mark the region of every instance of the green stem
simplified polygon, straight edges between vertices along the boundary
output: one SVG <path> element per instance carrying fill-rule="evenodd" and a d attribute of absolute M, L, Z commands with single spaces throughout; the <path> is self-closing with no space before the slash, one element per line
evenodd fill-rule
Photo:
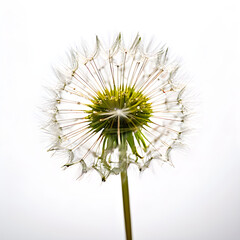
<path fill-rule="evenodd" d="M 121 172 L 121 176 L 122 192 L 123 205 L 124 215 L 125 224 L 126 238 L 128 240 L 132 240 L 131 220 L 130 211 L 129 193 L 128 185 L 128 181 L 127 170 L 125 170 Z"/>

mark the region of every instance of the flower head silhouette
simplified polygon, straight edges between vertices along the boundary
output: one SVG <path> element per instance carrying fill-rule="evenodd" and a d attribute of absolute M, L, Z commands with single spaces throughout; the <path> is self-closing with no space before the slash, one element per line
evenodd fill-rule
<path fill-rule="evenodd" d="M 186 107 L 182 99 L 185 87 L 176 84 L 178 65 L 168 60 L 168 49 L 163 47 L 158 51 L 150 54 L 145 50 L 139 34 L 128 48 L 126 48 L 120 33 L 109 49 L 105 49 L 97 37 L 95 49 L 90 55 L 85 53 L 81 54 L 78 50 L 70 52 L 70 64 L 60 70 L 54 69 L 59 82 L 58 86 L 53 90 L 54 96 L 47 111 L 50 115 L 50 122 L 47 128 L 55 138 L 48 151 L 65 152 L 69 155 L 64 167 L 66 168 L 77 164 L 81 165 L 81 175 L 94 168 L 100 175 L 104 182 L 110 174 L 121 174 L 123 203 L 126 234 L 128 240 L 132 239 L 129 197 L 127 170 L 130 164 L 136 165 L 140 171 L 145 170 L 154 159 L 171 163 L 170 152 L 180 141 L 185 128 L 186 112 Z"/>
<path fill-rule="evenodd" d="M 90 169 L 95 169 L 101 176 L 104 182 L 110 174 L 117 174 L 128 168 L 129 164 L 135 164 L 141 171 L 147 168 L 153 159 L 158 159 L 165 162 L 170 162 L 170 152 L 176 143 L 181 141 L 181 135 L 183 131 L 186 114 L 186 109 L 182 101 L 182 95 L 185 88 L 175 84 L 174 78 L 178 70 L 178 65 L 168 61 L 168 49 L 162 48 L 154 54 L 144 53 L 144 47 L 141 42 L 141 38 L 138 34 L 129 48 L 125 47 L 120 33 L 110 49 L 104 49 L 97 36 L 95 50 L 90 56 L 85 56 L 76 51 L 71 51 L 71 64 L 63 69 L 54 71 L 59 81 L 59 85 L 54 91 L 53 104 L 49 110 L 51 121 L 49 128 L 55 139 L 48 151 L 66 151 L 70 157 L 64 167 L 68 167 L 77 164 L 82 165 L 82 175 Z"/>

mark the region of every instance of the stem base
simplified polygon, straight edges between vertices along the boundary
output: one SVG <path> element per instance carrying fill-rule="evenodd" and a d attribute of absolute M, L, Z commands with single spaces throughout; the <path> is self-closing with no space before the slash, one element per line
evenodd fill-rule
<path fill-rule="evenodd" d="M 131 220 L 130 209 L 129 193 L 128 182 L 128 181 L 127 170 L 121 172 L 121 176 L 122 192 L 123 205 L 124 215 L 125 225 L 126 239 L 128 240 L 132 240 Z"/>

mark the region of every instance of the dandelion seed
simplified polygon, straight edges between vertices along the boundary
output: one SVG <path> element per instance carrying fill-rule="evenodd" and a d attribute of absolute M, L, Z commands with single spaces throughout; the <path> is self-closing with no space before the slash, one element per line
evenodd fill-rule
<path fill-rule="evenodd" d="M 181 136 L 185 129 L 186 108 L 182 100 L 185 86 L 176 85 L 174 79 L 180 66 L 168 61 L 168 49 L 162 48 L 154 54 L 146 54 L 140 37 L 138 34 L 129 48 L 125 46 L 120 33 L 110 49 L 104 49 L 97 36 L 95 50 L 92 55 L 82 55 L 77 51 L 70 51 L 70 65 L 64 70 L 55 70 L 56 75 L 59 80 L 59 87 L 54 90 L 55 95 L 54 103 L 49 110 L 51 117 L 49 129 L 56 138 L 48 151 L 66 151 L 69 155 L 69 160 L 63 167 L 68 167 L 78 164 L 82 167 L 82 175 L 92 169 L 96 170 L 104 181 L 111 175 L 121 174 L 123 187 L 123 196 L 128 199 L 127 174 L 127 169 L 130 164 L 136 165 L 142 171 L 149 167 L 151 161 L 155 159 L 172 164 L 170 158 L 170 152 L 182 138 Z"/>

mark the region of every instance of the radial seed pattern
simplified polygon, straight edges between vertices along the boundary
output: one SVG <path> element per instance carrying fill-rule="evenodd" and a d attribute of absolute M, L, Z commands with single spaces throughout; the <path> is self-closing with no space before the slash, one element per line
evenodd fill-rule
<path fill-rule="evenodd" d="M 174 84 L 174 79 L 178 70 L 178 65 L 168 62 L 167 55 L 167 49 L 162 48 L 154 54 L 146 54 L 138 34 L 129 49 L 125 47 L 120 33 L 110 49 L 104 49 L 97 37 L 96 40 L 96 48 L 91 56 L 83 56 L 77 51 L 71 51 L 71 64 L 63 70 L 55 70 L 60 83 L 54 93 L 53 105 L 49 111 L 51 118 L 48 129 L 56 138 L 48 151 L 63 151 L 68 153 L 69 158 L 64 168 L 79 163 L 82 167 L 82 174 L 91 169 L 98 171 L 104 182 L 110 174 L 118 174 L 127 168 L 131 163 L 137 165 L 140 171 L 146 169 L 154 158 L 166 162 L 170 162 L 170 152 L 177 142 L 181 142 L 181 135 L 183 131 L 186 114 L 186 109 L 182 101 L 182 95 L 185 88 Z"/>

